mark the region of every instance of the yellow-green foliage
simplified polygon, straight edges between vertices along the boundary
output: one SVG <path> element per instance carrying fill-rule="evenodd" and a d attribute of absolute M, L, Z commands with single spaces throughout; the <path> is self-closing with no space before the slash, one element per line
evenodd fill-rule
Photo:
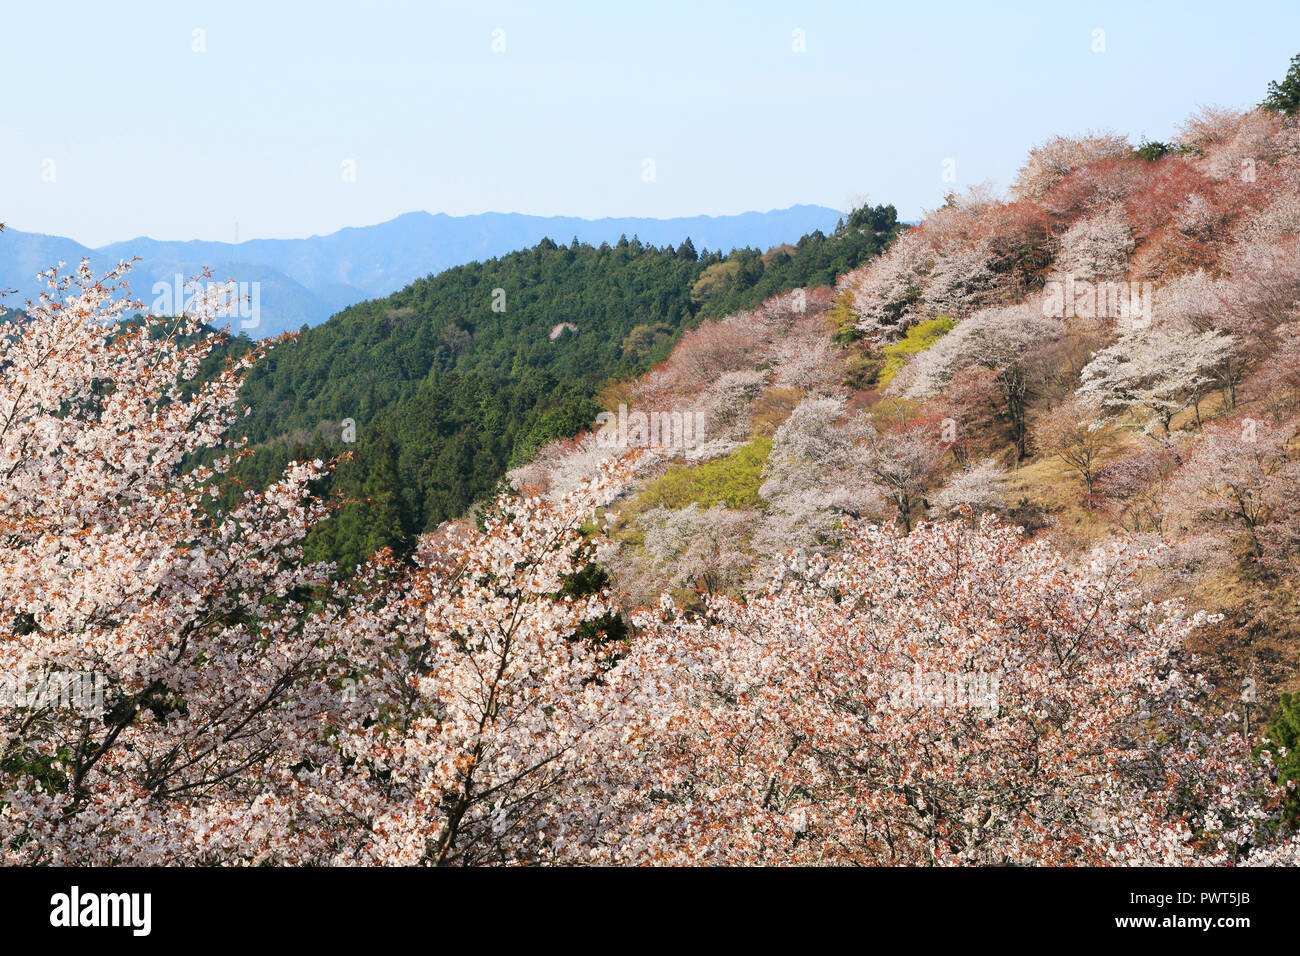
<path fill-rule="evenodd" d="M 724 294 L 730 289 L 740 271 L 740 261 L 727 261 L 713 264 L 705 268 L 692 287 L 692 300 L 698 303 L 703 303 L 716 296 Z"/>
<path fill-rule="evenodd" d="M 842 381 L 845 386 L 855 391 L 874 388 L 882 367 L 882 361 L 878 356 L 868 353 L 858 353 L 848 357 L 845 364 L 845 370 Z"/>
<path fill-rule="evenodd" d="M 852 312 L 851 301 L 851 296 L 846 292 L 838 295 L 834 300 L 830 309 L 827 314 L 827 320 L 833 331 L 833 339 L 842 344 L 854 341 L 858 337 L 857 322 L 857 316 Z"/>
<path fill-rule="evenodd" d="M 927 349 L 955 326 L 955 322 L 950 318 L 940 315 L 933 319 L 920 322 L 908 329 L 904 338 L 897 342 L 886 346 L 881 350 L 884 364 L 879 373 L 876 386 L 883 389 L 903 367 L 912 356 Z"/>
<path fill-rule="evenodd" d="M 757 491 L 762 482 L 761 473 L 772 444 L 769 438 L 759 437 L 739 447 L 725 458 L 696 465 L 674 465 L 662 476 L 649 485 L 639 498 L 637 504 L 645 508 L 660 507 L 679 510 L 695 502 L 705 508 L 721 503 L 732 510 L 759 507 L 763 503 Z"/>

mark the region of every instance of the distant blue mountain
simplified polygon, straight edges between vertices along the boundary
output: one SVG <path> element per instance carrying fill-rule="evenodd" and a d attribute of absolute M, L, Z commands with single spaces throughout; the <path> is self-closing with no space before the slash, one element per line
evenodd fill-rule
<path fill-rule="evenodd" d="M 415 211 L 373 226 L 344 228 L 332 234 L 301 239 L 260 239 L 241 242 L 163 241 L 142 237 L 91 249 L 65 238 L 7 229 L 0 234 L 0 287 L 20 290 L 5 302 L 14 307 L 40 290 L 33 276 L 61 260 L 71 264 L 88 257 L 96 270 L 103 270 L 123 258 L 142 257 L 132 274 L 132 290 L 148 307 L 155 301 L 154 283 L 174 284 L 176 274 L 190 277 L 207 265 L 216 281 L 257 282 L 261 318 L 257 327 L 244 330 L 258 338 L 319 323 L 350 304 L 387 295 L 420 278 L 463 263 L 487 259 L 530 246 L 548 237 L 557 242 L 615 243 L 623 234 L 656 246 L 677 245 L 689 237 L 697 249 L 728 251 L 745 246 L 767 249 L 816 230 L 831 231 L 842 214 L 825 206 L 797 205 L 787 209 L 731 215 L 664 219 L 543 217 L 511 213 L 488 213 L 459 217 Z M 230 324 L 240 332 L 238 317 Z"/>

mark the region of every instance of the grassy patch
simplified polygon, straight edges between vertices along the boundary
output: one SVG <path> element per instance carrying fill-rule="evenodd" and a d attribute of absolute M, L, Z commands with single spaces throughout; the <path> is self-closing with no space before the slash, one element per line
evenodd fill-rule
<path fill-rule="evenodd" d="M 750 413 L 753 436 L 761 438 L 772 437 L 806 395 L 802 390 L 795 388 L 768 388 L 755 401 Z"/>
<path fill-rule="evenodd" d="M 881 350 L 883 363 L 876 380 L 876 387 L 883 389 L 904 366 L 911 357 L 927 349 L 955 326 L 955 321 L 943 315 L 936 318 L 920 322 L 910 327 L 904 337 L 899 341 L 886 346 Z"/>
<path fill-rule="evenodd" d="M 758 493 L 763 468 L 772 444 L 771 439 L 759 437 L 743 445 L 724 458 L 695 465 L 671 465 L 664 475 L 652 482 L 636 499 L 634 511 L 657 507 L 680 509 L 695 503 L 707 508 L 720 503 L 733 510 L 760 507 L 764 504 Z"/>

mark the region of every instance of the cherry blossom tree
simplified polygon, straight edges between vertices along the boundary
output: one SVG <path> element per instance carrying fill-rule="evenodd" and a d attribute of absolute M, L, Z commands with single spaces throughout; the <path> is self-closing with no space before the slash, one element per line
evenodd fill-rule
<path fill-rule="evenodd" d="M 1205 165 L 1210 175 L 1219 180 L 1241 177 L 1244 162 L 1269 163 L 1277 160 L 1282 154 L 1278 133 L 1283 129 L 1283 121 L 1281 117 L 1268 111 L 1253 110 L 1241 115 L 1235 123 L 1224 123 L 1221 133 L 1202 147 L 1206 155 Z"/>
<path fill-rule="evenodd" d="M 1263 209 L 1254 210 L 1244 220 L 1239 231 L 1242 239 L 1250 243 L 1276 243 L 1300 233 L 1300 193 L 1292 182 L 1272 194 Z"/>
<path fill-rule="evenodd" d="M 1280 241 L 1237 243 L 1225 258 L 1224 266 L 1229 270 L 1231 282 L 1212 302 L 1217 311 L 1227 312 L 1226 321 L 1233 324 L 1221 326 L 1234 333 L 1251 328 L 1272 328 L 1295 317 L 1295 311 L 1300 302 L 1300 242 L 1292 235 Z"/>
<path fill-rule="evenodd" d="M 1212 370 L 1216 385 L 1223 390 L 1228 409 L 1235 408 L 1239 384 L 1269 352 L 1278 328 L 1293 319 L 1300 296 L 1300 245 L 1291 239 L 1279 242 L 1241 242 L 1234 244 L 1221 263 L 1230 274 L 1213 279 L 1202 271 L 1178 277 L 1158 293 L 1156 303 L 1162 326 L 1171 332 L 1219 332 L 1232 337 L 1233 343 Z"/>
<path fill-rule="evenodd" d="M 942 513 L 951 516 L 958 512 L 969 509 L 974 517 L 987 511 L 1002 511 L 1005 507 L 1005 491 L 1006 469 L 990 458 L 968 464 L 952 476 L 930 499 L 931 504 Z"/>
<path fill-rule="evenodd" d="M 1184 202 L 1179 205 L 1174 213 L 1174 223 L 1179 230 L 1188 235 L 1198 239 L 1210 239 L 1222 228 L 1227 218 L 1226 211 L 1216 206 L 1209 198 L 1199 193 L 1191 193 Z"/>
<path fill-rule="evenodd" d="M 970 367 L 955 373 L 944 386 L 942 392 L 927 404 L 942 420 L 947 420 L 953 453 L 958 463 L 967 464 L 977 445 L 987 444 L 997 435 L 1000 399 L 996 373 L 991 369 L 980 367 Z"/>
<path fill-rule="evenodd" d="M 920 318 L 944 315 L 960 320 L 982 308 L 1019 299 L 1041 278 L 1040 273 L 1050 263 L 1053 240 L 1049 219 L 1042 209 L 1031 203 L 1004 203 L 996 201 L 986 188 L 977 187 L 964 194 L 950 196 L 945 206 L 928 214 L 922 225 L 904 234 L 884 256 L 842 278 L 838 288 L 850 297 L 860 330 L 869 339 L 895 337 Z"/>
<path fill-rule="evenodd" d="M 702 508 L 695 502 L 682 509 L 654 509 L 642 515 L 638 523 L 643 529 L 643 557 L 650 565 L 651 579 L 655 589 L 653 593 L 641 592 L 642 603 L 653 603 L 662 589 L 689 589 L 705 593 L 727 593 L 736 589 L 746 581 L 756 559 L 743 547 L 757 516 L 752 514 L 719 506 Z"/>
<path fill-rule="evenodd" d="M 859 525 L 840 554 L 786 569 L 745 601 L 715 598 L 703 616 L 684 616 L 666 606 L 641 617 L 642 635 L 609 680 L 622 719 L 586 738 L 586 767 L 561 832 L 565 860 L 603 863 L 818 864 L 1181 864 L 1239 862 L 1268 840 L 1262 825 L 1275 812 L 1278 790 L 1231 723 L 1204 715 L 1194 703 L 1203 686 L 1182 667 L 1181 641 L 1203 620 L 1174 602 L 1148 604 L 1133 586 L 1147 555 L 1116 543 L 1074 569 L 1044 543 L 1022 544 L 1018 532 L 989 517 L 972 527 L 965 521 L 921 525 L 908 535 L 887 526 Z"/>
<path fill-rule="evenodd" d="M 1279 326 L 1275 332 L 1274 345 L 1251 380 L 1247 383 L 1247 391 L 1251 398 L 1266 402 L 1276 422 L 1281 421 L 1289 413 L 1300 409 L 1300 322 L 1292 321 Z"/>
<path fill-rule="evenodd" d="M 1124 158 L 1131 154 L 1131 146 L 1123 136 L 1107 132 L 1095 132 L 1077 137 L 1057 136 L 1032 149 L 1011 190 L 1013 195 L 1021 199 L 1033 200 L 1041 198 L 1057 183 L 1075 169 L 1107 159 Z"/>
<path fill-rule="evenodd" d="M 1057 220 L 1058 225 L 1069 225 L 1078 219 L 1098 215 L 1138 194 L 1150 181 L 1153 164 L 1129 155 L 1101 159 L 1075 168 L 1056 181 L 1036 202 Z"/>
<path fill-rule="evenodd" d="M 1078 394 L 1083 400 L 1094 403 L 1103 414 L 1112 418 L 1130 414 L 1148 428 L 1159 424 L 1167 436 L 1173 415 L 1197 404 L 1214 382 L 1214 370 L 1231 355 L 1235 339 L 1216 330 L 1194 334 L 1179 334 L 1158 329 L 1129 332 L 1115 345 L 1099 351 L 1082 371 Z"/>
<path fill-rule="evenodd" d="M 1276 567 L 1283 563 L 1295 540 L 1295 517 L 1300 506 L 1300 464 L 1289 448 L 1300 426 L 1295 420 L 1279 424 L 1243 418 L 1210 424 L 1167 486 L 1167 512 L 1194 526 L 1216 526 L 1234 529 L 1245 536 L 1252 558 L 1262 566 Z"/>
<path fill-rule="evenodd" d="M 387 586 L 371 584 L 363 593 L 369 596 L 336 635 L 338 657 L 330 673 L 346 687 L 332 716 L 334 731 L 318 745 L 318 757 L 298 777 L 311 796 L 301 815 L 321 837 L 317 860 L 330 863 L 434 865 L 526 862 L 540 855 L 540 829 L 556 791 L 574 770 L 570 758 L 577 743 L 594 727 L 584 690 L 610 669 L 618 651 L 583 627 L 612 613 L 606 591 L 576 596 L 567 584 L 590 560 L 592 546 L 580 528 L 596 505 L 627 477 L 617 462 L 556 505 L 540 497 L 499 499 L 480 529 L 465 525 L 420 555 L 417 568 L 393 574 Z"/>
<path fill-rule="evenodd" d="M 1077 474 L 1083 482 L 1087 498 L 1091 500 L 1098 471 L 1106 457 L 1117 446 L 1117 437 L 1114 426 L 1110 422 L 1099 421 L 1095 406 L 1084 398 L 1076 396 L 1049 412 L 1036 426 L 1036 440 L 1043 449 L 1055 455 Z"/>
<path fill-rule="evenodd" d="M 1178 142 L 1189 147 L 1203 150 L 1234 135 L 1245 114 L 1241 111 L 1209 106 L 1204 106 L 1181 123 L 1176 130 Z"/>
<path fill-rule="evenodd" d="M 324 510 L 307 492 L 323 464 L 292 464 L 283 478 L 224 512 L 214 504 L 233 452 L 222 449 L 246 357 L 208 380 L 193 380 L 214 339 L 202 332 L 203 302 L 194 315 L 123 321 L 134 303 L 116 297 L 125 264 L 97 281 L 84 263 L 72 277 L 47 276 L 51 291 L 0 332 L 0 608 L 0 678 L 7 688 L 89 671 L 103 688 L 103 704 L 34 695 L 0 723 L 0 842 L 10 863 L 471 863 L 532 859 L 548 792 L 564 777 L 567 757 L 587 727 L 583 689 L 609 669 L 616 654 L 595 626 L 613 613 L 603 589 L 580 585 L 594 547 L 581 525 L 627 476 L 619 460 L 560 499 L 504 496 L 479 527 L 453 524 L 422 545 L 413 568 L 379 555 L 349 583 L 330 583 L 329 567 L 304 563 L 300 542 Z M 192 463 L 205 448 L 218 450 L 212 464 Z"/>
<path fill-rule="evenodd" d="M 1067 229 L 1060 239 L 1060 252 L 1055 266 L 1060 270 L 1087 279 L 1113 279 L 1123 277 L 1127 270 L 1127 264 L 1135 245 L 1130 227 L 1122 207 L 1113 206 L 1097 216 L 1079 220 Z"/>
<path fill-rule="evenodd" d="M 328 569 L 303 563 L 301 545 L 308 526 L 325 513 L 306 493 L 323 463 L 294 464 L 262 493 L 249 492 L 224 514 L 210 505 L 234 455 L 221 438 L 235 416 L 236 390 L 257 350 L 187 390 L 215 339 L 202 331 L 214 303 L 200 295 L 191 313 L 175 319 L 125 319 L 140 304 L 121 296 L 127 262 L 97 279 L 84 261 L 72 274 L 44 273 L 48 289 L 0 334 L 0 635 L 0 680 L 10 687 L 92 673 L 103 699 L 75 706 L 47 699 L 18 709 L 0 724 L 0 844 L 9 863 L 173 863 L 199 856 L 208 829 L 260 807 L 268 812 L 294 788 L 292 767 L 302 759 L 327 703 L 307 678 L 320 667 L 336 612 L 310 602 L 312 591 L 326 586 Z M 210 464 L 194 464 L 197 453 L 218 449 Z"/>
<path fill-rule="evenodd" d="M 710 439 L 721 438 L 732 440 L 742 440 L 748 438 L 752 430 L 750 415 L 754 402 L 766 386 L 769 377 L 767 373 L 752 369 L 724 373 L 699 394 L 697 403 L 706 416 L 706 430 Z"/>
<path fill-rule="evenodd" d="M 769 335 L 768 322 L 752 313 L 747 313 L 707 322 L 682 336 L 669 358 L 651 377 L 662 388 L 693 391 L 708 384 L 724 373 L 753 368 L 755 356 L 766 343 Z"/>
<path fill-rule="evenodd" d="M 777 431 L 764 468 L 759 494 L 769 505 L 770 519 L 760 531 L 760 544 L 767 543 L 777 552 L 792 548 L 814 548 L 834 539 L 845 516 L 856 517 L 883 506 L 879 489 L 863 464 L 863 445 L 875 433 L 869 424 L 856 419 L 843 422 L 847 406 L 842 398 L 822 396 L 803 399 Z"/>
<path fill-rule="evenodd" d="M 1165 513 L 1164 485 L 1180 463 L 1179 449 L 1171 443 L 1149 442 L 1102 463 L 1093 484 L 1108 512 L 1113 515 L 1126 530 L 1134 534 L 1162 532 Z"/>
<path fill-rule="evenodd" d="M 869 338 L 895 334 L 914 322 L 930 260 L 928 246 L 922 234 L 911 229 L 898 238 L 885 253 L 867 265 L 842 277 L 837 284 L 838 289 L 849 296 L 854 314 L 858 317 L 858 328 Z"/>
<path fill-rule="evenodd" d="M 1000 400 L 1000 408 L 1009 426 L 1020 457 L 1025 457 L 1028 433 L 1027 414 L 1030 400 L 1043 375 L 1042 349 L 1059 339 L 1065 333 L 1061 322 L 1044 317 L 1030 302 L 1018 306 L 985 310 L 960 323 L 935 344 L 917 356 L 896 379 L 902 394 L 910 398 L 925 398 L 939 393 L 956 374 L 968 368 L 983 368 L 991 372 Z"/>
<path fill-rule="evenodd" d="M 869 480 L 881 498 L 893 505 L 899 523 L 906 532 L 911 530 L 924 501 L 924 496 L 942 465 L 948 449 L 938 423 L 931 420 L 915 420 L 884 430 L 871 429 L 862 447 L 861 460 Z"/>
<path fill-rule="evenodd" d="M 582 487 L 584 483 L 598 479 L 604 465 L 627 450 L 593 432 L 585 432 L 573 438 L 552 441 L 543 446 L 528 463 L 507 473 L 507 479 L 515 489 L 530 489 L 544 493 L 554 502 L 559 502 Z M 639 462 L 646 464 L 653 460 L 660 449 L 643 451 Z"/>
<path fill-rule="evenodd" d="M 808 394 L 836 394 L 843 390 L 840 384 L 845 372 L 844 354 L 831 345 L 829 327 L 818 317 L 814 317 L 814 323 L 801 323 L 800 334 L 790 334 L 781 338 L 776 345 L 774 385 L 787 388 L 797 388 Z"/>

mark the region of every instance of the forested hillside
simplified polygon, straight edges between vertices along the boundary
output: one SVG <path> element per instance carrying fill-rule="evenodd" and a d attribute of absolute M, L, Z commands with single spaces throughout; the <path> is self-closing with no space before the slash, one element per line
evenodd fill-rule
<path fill-rule="evenodd" d="M 690 242 L 660 249 L 626 237 L 614 245 L 557 244 L 551 241 L 497 259 L 457 267 L 416 282 L 390 297 L 354 306 L 296 338 L 277 343 L 251 371 L 242 394 L 251 411 L 238 427 L 256 449 L 241 473 L 259 487 L 292 459 L 325 458 L 351 453 L 324 489 L 355 502 L 312 534 L 310 553 L 350 563 L 461 514 L 495 487 L 509 466 L 523 462 L 541 443 L 570 436 L 589 426 L 601 410 L 596 396 L 606 383 L 634 377 L 665 357 L 674 342 L 703 315 L 718 315 L 755 304 L 769 295 L 804 285 L 828 283 L 871 258 L 890 242 L 900 228 L 892 206 L 859 208 L 830 237 L 817 232 L 766 254 L 747 248 L 725 256 L 696 250 Z M 250 343 L 236 339 L 228 351 L 240 354 Z M 355 443 L 343 432 L 346 419 L 355 425 Z"/>

